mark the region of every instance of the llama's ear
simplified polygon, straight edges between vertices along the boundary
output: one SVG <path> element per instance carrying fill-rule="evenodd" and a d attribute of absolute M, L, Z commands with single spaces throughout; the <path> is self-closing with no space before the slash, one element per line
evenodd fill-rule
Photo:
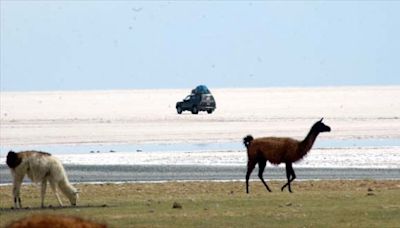
<path fill-rule="evenodd" d="M 322 122 L 324 118 L 320 118 L 322 119 L 318 122 Z"/>

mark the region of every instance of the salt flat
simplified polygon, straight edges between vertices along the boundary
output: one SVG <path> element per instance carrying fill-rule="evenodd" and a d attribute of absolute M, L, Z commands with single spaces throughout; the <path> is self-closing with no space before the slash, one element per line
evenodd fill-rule
<path fill-rule="evenodd" d="M 303 139 L 313 123 L 324 117 L 324 122 L 332 128 L 332 132 L 321 134 L 317 140 L 317 145 L 305 158 L 294 165 L 299 169 L 300 179 L 340 178 L 347 179 L 368 178 L 389 179 L 398 178 L 397 172 L 400 168 L 400 86 L 386 87 L 283 88 L 233 89 L 218 89 L 212 90 L 217 103 L 217 109 L 213 114 L 201 113 L 195 116 L 188 112 L 178 116 L 175 109 L 175 103 L 185 97 L 191 89 L 170 90 L 79 91 L 47 92 L 1 92 L 0 133 L 0 173 L 3 177 L 2 183 L 10 183 L 11 177 L 5 164 L 5 157 L 9 149 L 19 150 L 26 149 L 40 149 L 56 154 L 65 165 L 73 181 L 152 181 L 182 179 L 189 180 L 205 179 L 210 180 L 236 180 L 244 177 L 247 158 L 242 138 L 249 133 L 256 137 L 265 136 L 286 136 Z M 267 172 L 274 178 L 283 178 L 282 169 L 267 165 Z M 157 175 L 161 170 L 165 176 Z"/>
<path fill-rule="evenodd" d="M 400 139 L 400 86 L 380 87 L 336 87 L 314 88 L 296 88 L 212 89 L 217 105 L 217 110 L 211 115 L 204 113 L 193 115 L 188 112 L 178 116 L 175 109 L 175 103 L 184 98 L 191 89 L 167 90 L 82 91 L 26 92 L 1 92 L 0 110 L 0 135 L 1 145 L 9 147 L 22 145 L 79 144 L 165 143 L 239 141 L 248 133 L 256 137 L 263 136 L 288 136 L 300 139 L 304 137 L 313 123 L 323 117 L 326 123 L 332 127 L 332 132 L 319 136 L 328 139 L 371 138 L 383 138 Z"/>

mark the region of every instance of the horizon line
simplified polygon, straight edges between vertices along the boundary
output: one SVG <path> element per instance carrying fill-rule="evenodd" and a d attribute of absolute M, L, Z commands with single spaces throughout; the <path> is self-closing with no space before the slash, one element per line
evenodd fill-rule
<path fill-rule="evenodd" d="M 325 88 L 362 88 L 385 87 L 399 87 L 400 84 L 387 84 L 367 85 L 361 84 L 359 85 L 336 85 L 302 86 L 255 86 L 233 87 L 211 87 L 207 86 L 211 91 L 217 89 L 217 90 L 222 89 L 297 89 L 304 88 L 302 89 Z M 35 92 L 80 92 L 88 91 L 86 92 L 105 91 L 124 91 L 143 90 L 141 91 L 148 90 L 176 90 L 193 89 L 198 85 L 195 85 L 191 87 L 186 87 L 166 88 L 162 87 L 144 88 L 115 88 L 103 89 L 99 88 L 93 89 L 88 88 L 86 89 L 49 89 L 27 90 L 8 90 L 0 89 L 0 93 L 4 93 Z"/>

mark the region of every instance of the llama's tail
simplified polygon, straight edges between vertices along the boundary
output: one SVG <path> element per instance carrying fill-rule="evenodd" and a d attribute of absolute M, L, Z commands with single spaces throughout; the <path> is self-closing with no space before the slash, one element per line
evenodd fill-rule
<path fill-rule="evenodd" d="M 243 142 L 246 148 L 248 149 L 251 143 L 254 139 L 251 135 L 247 135 L 247 136 L 243 138 Z"/>

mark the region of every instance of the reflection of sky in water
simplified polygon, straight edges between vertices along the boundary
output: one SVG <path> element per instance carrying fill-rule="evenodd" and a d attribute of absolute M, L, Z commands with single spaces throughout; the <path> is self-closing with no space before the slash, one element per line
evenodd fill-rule
<path fill-rule="evenodd" d="M 0 146 L 1 156 L 4 156 L 10 150 L 18 151 L 27 150 L 38 150 L 45 151 L 57 154 L 93 153 L 116 152 L 185 152 L 208 151 L 240 151 L 245 149 L 241 142 L 220 142 L 218 143 L 186 143 L 164 144 L 110 144 L 88 145 L 51 145 L 29 146 L 6 147 Z M 370 148 L 381 147 L 396 147 L 400 146 L 400 139 L 371 139 L 323 140 L 317 140 L 313 148 L 359 148 L 366 147 Z"/>

